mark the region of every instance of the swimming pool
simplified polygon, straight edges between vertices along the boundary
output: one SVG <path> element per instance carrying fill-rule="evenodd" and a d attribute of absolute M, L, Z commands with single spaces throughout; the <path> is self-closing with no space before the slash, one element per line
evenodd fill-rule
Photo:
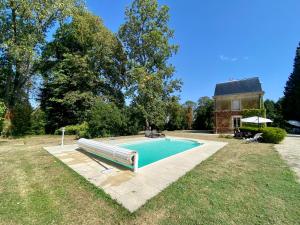
<path fill-rule="evenodd" d="M 128 149 L 137 151 L 139 155 L 138 166 L 139 168 L 168 157 L 201 145 L 203 145 L 202 144 L 196 141 L 188 140 L 174 139 L 165 138 L 157 140 L 146 141 L 135 143 L 122 144 L 120 146 Z"/>

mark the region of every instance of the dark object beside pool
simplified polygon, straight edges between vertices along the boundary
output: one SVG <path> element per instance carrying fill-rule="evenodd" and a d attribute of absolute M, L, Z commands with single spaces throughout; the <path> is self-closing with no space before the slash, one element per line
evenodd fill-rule
<path fill-rule="evenodd" d="M 146 130 L 145 133 L 145 137 L 153 138 L 164 137 L 165 137 L 165 134 L 157 132 L 157 130 L 151 130 L 153 131 L 149 130 Z"/>

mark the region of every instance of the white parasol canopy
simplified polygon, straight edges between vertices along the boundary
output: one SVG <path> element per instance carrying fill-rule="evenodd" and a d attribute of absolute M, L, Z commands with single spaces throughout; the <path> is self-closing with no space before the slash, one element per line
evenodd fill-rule
<path fill-rule="evenodd" d="M 296 127 L 300 127 L 300 121 L 293 120 L 290 120 L 286 122 L 289 123 L 291 125 L 295 126 Z"/>
<path fill-rule="evenodd" d="M 264 123 L 272 123 L 273 121 L 269 119 L 261 117 L 255 116 L 251 117 L 241 119 L 242 122 L 249 123 L 253 123 L 257 124 Z"/>

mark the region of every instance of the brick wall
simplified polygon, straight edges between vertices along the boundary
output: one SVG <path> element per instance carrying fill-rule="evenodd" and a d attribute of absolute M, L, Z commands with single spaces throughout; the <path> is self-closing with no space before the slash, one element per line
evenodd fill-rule
<path fill-rule="evenodd" d="M 215 112 L 214 118 L 215 122 L 215 126 L 214 129 L 215 133 L 229 133 L 233 132 L 232 123 L 232 116 L 241 116 L 241 113 L 237 111 L 218 111 L 220 112 Z"/>

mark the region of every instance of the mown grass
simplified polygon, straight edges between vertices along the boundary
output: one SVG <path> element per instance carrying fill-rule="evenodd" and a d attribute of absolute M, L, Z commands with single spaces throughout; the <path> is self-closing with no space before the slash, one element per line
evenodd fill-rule
<path fill-rule="evenodd" d="M 0 224 L 120 224 L 259 224 L 300 224 L 300 184 L 296 182 L 295 176 L 275 151 L 272 145 L 266 144 L 243 144 L 239 141 L 235 140 L 204 136 L 197 134 L 181 134 L 176 135 L 226 141 L 228 145 L 157 195 L 136 212 L 132 214 L 112 200 L 101 190 L 93 186 L 62 163 L 43 150 L 41 146 L 59 144 L 59 137 L 53 136 L 31 137 L 15 140 L 0 140 Z M 72 137 L 68 137 L 67 143 L 73 143 Z"/>

